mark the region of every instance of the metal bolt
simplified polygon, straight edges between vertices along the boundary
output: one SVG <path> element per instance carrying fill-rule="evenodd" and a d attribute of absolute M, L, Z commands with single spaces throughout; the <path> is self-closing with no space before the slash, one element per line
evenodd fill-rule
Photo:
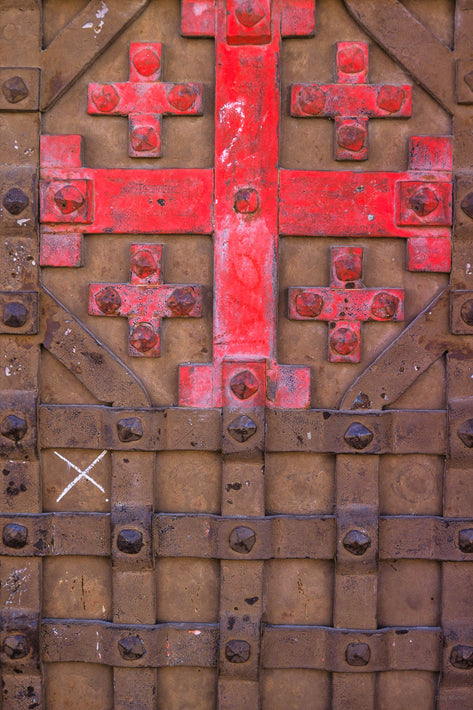
<path fill-rule="evenodd" d="M 373 434 L 369 429 L 359 422 L 354 422 L 349 427 L 345 433 L 344 438 L 348 445 L 357 450 L 361 450 L 367 447 L 373 439 Z"/>
<path fill-rule="evenodd" d="M 390 113 L 394 113 L 400 110 L 405 97 L 405 93 L 403 89 L 397 86 L 383 85 L 378 94 L 377 101 L 379 108 Z"/>
<path fill-rule="evenodd" d="M 131 269 L 139 278 L 144 279 L 156 273 L 157 267 L 156 261 L 154 256 L 148 249 L 141 249 L 133 254 L 131 258 Z"/>
<path fill-rule="evenodd" d="M 457 435 L 468 448 L 473 448 L 473 419 L 468 419 L 460 425 L 457 431 Z"/>
<path fill-rule="evenodd" d="M 120 551 L 127 554 L 138 554 L 143 546 L 143 536 L 140 531 L 133 529 L 122 529 L 117 536 L 117 546 Z"/>
<path fill-rule="evenodd" d="M 6 304 L 5 305 L 3 311 L 3 318 L 2 318 L 4 325 L 9 327 L 18 328 L 23 326 L 27 320 L 28 312 L 24 304 L 20 302 L 11 302 Z"/>
<path fill-rule="evenodd" d="M 106 315 L 115 315 L 119 310 L 121 306 L 121 298 L 118 292 L 110 286 L 107 286 L 95 295 L 95 301 L 99 309 Z"/>
<path fill-rule="evenodd" d="M 175 316 L 187 316 L 192 310 L 196 302 L 196 298 L 194 292 L 191 288 L 179 288 L 174 290 L 172 294 L 166 303 L 171 312 Z"/>
<path fill-rule="evenodd" d="M 341 126 L 338 131 L 337 139 L 340 147 L 345 148 L 354 152 L 359 152 L 363 147 L 365 142 L 366 132 L 364 128 L 355 124 L 347 124 Z"/>
<path fill-rule="evenodd" d="M 408 201 L 408 205 L 418 216 L 423 217 L 434 211 L 440 203 L 440 199 L 430 187 L 421 187 L 410 196 Z"/>
<path fill-rule="evenodd" d="M 458 541 L 460 550 L 465 553 L 473 553 L 473 529 L 464 529 L 459 532 L 459 537 Z"/>
<path fill-rule="evenodd" d="M 384 292 L 379 292 L 374 297 L 371 306 L 371 313 L 376 318 L 384 320 L 390 320 L 395 316 L 400 302 L 400 299 L 394 295 Z"/>
<path fill-rule="evenodd" d="M 100 112 L 111 112 L 116 107 L 119 102 L 119 96 L 114 87 L 109 85 L 104 85 L 94 90 L 92 94 L 92 100 Z"/>
<path fill-rule="evenodd" d="M 251 649 L 249 643 L 243 640 L 232 639 L 226 644 L 225 651 L 225 655 L 227 660 L 232 663 L 244 663 L 248 661 L 250 657 L 251 653 Z"/>
<path fill-rule="evenodd" d="M 470 299 L 463 303 L 461 309 L 460 314 L 463 321 L 469 326 L 473 326 L 473 299 Z"/>
<path fill-rule="evenodd" d="M 25 436 L 27 429 L 27 422 L 22 418 L 11 414 L 4 418 L 0 426 L 0 433 L 5 437 L 13 441 L 18 442 Z"/>
<path fill-rule="evenodd" d="M 364 666 L 368 664 L 370 660 L 371 653 L 368 644 L 364 643 L 350 643 L 346 648 L 345 653 L 345 657 L 348 664 L 352 666 Z"/>
<path fill-rule="evenodd" d="M 329 343 L 332 350 L 341 355 L 348 355 L 354 351 L 358 345 L 358 337 L 355 331 L 350 328 L 344 327 L 339 327 L 330 334 Z"/>
<path fill-rule="evenodd" d="M 6 210 L 12 215 L 16 216 L 22 213 L 29 203 L 29 198 L 20 188 L 14 187 L 9 189 L 3 198 L 2 203 Z"/>
<path fill-rule="evenodd" d="M 159 58 L 155 52 L 149 48 L 144 48 L 135 55 L 133 59 L 133 63 L 138 72 L 143 76 L 149 77 L 160 69 L 161 64 Z"/>
<path fill-rule="evenodd" d="M 141 439 L 143 435 L 143 429 L 142 422 L 138 417 L 122 418 L 117 423 L 117 434 L 121 442 L 126 442 L 135 441 Z"/>
<path fill-rule="evenodd" d="M 237 191 L 234 202 L 234 208 L 238 213 L 247 214 L 251 214 L 255 213 L 259 206 L 259 197 L 257 191 L 252 188 L 244 188 Z"/>
<path fill-rule="evenodd" d="M 255 531 L 248 527 L 240 526 L 233 529 L 229 537 L 229 542 L 231 549 L 240 554 L 248 554 L 253 547 L 256 541 L 256 535 Z"/>
<path fill-rule="evenodd" d="M 325 94 L 318 86 L 314 85 L 315 86 L 307 86 L 302 88 L 298 95 L 297 102 L 301 110 L 305 113 L 311 115 L 317 115 L 323 110 L 325 103 Z"/>
<path fill-rule="evenodd" d="M 28 96 L 29 92 L 28 88 L 24 80 L 19 76 L 14 76 L 5 81 L 2 86 L 2 91 L 7 101 L 13 104 L 20 102 Z"/>
<path fill-rule="evenodd" d="M 118 642 L 118 647 L 120 655 L 127 660 L 134 660 L 142 657 L 146 652 L 143 640 L 137 635 L 129 636 L 122 639 Z"/>
<path fill-rule="evenodd" d="M 236 397 L 242 400 L 246 400 L 252 396 L 258 391 L 259 387 L 257 380 L 253 373 L 247 369 L 239 372 L 233 376 L 230 382 L 230 388 Z"/>
<path fill-rule="evenodd" d="M 15 523 L 10 523 L 4 526 L 2 536 L 3 544 L 9 548 L 18 549 L 22 549 L 27 544 L 28 531 L 25 526 Z"/>
<path fill-rule="evenodd" d="M 256 433 L 257 427 L 254 421 L 249 417 L 245 415 L 241 415 L 231 422 L 228 426 L 228 431 L 232 438 L 241 443 L 245 442 L 249 439 Z"/>
<path fill-rule="evenodd" d="M 361 278 L 362 270 L 362 258 L 360 254 L 354 253 L 341 253 L 334 259 L 334 266 L 336 277 L 343 282 L 351 282 Z"/>
<path fill-rule="evenodd" d="M 175 85 L 168 94 L 168 100 L 170 104 L 180 111 L 184 111 L 190 108 L 195 103 L 197 96 L 197 92 L 194 87 L 186 85 Z"/>
<path fill-rule="evenodd" d="M 354 555 L 360 556 L 364 554 L 371 544 L 371 540 L 369 536 L 360 530 L 351 530 L 343 537 L 343 545 L 345 549 Z"/>
<path fill-rule="evenodd" d="M 452 648 L 450 655 L 450 661 L 453 666 L 460 669 L 467 670 L 473 668 L 473 647 L 465 645 L 457 645 Z"/>
<path fill-rule="evenodd" d="M 158 337 L 151 325 L 143 323 L 134 327 L 130 336 L 130 343 L 133 348 L 140 352 L 146 352 L 153 348 L 158 342 Z"/>
<path fill-rule="evenodd" d="M 298 294 L 295 299 L 295 307 L 297 312 L 304 317 L 317 317 L 321 312 L 324 304 L 323 298 L 319 294 L 303 292 Z"/>
<path fill-rule="evenodd" d="M 461 207 L 464 212 L 468 216 L 473 219 L 473 191 L 470 191 L 463 199 L 461 202 Z"/>
<path fill-rule="evenodd" d="M 16 635 L 7 636 L 3 642 L 3 653 L 11 659 L 17 659 L 25 657 L 29 652 L 29 644 L 27 638 L 21 634 L 14 634 Z"/>
<path fill-rule="evenodd" d="M 365 59 L 364 54 L 360 47 L 355 45 L 343 48 L 338 53 L 337 57 L 339 69 L 345 73 L 350 74 L 360 73 L 365 67 Z"/>
<path fill-rule="evenodd" d="M 133 129 L 130 136 L 131 144 L 134 150 L 138 152 L 152 151 L 156 148 L 158 141 L 157 134 L 153 126 L 138 126 Z"/>
<path fill-rule="evenodd" d="M 237 7 L 235 12 L 236 16 L 240 23 L 246 27 L 252 27 L 262 20 L 265 15 L 264 9 L 258 0 L 241 0 L 237 3 Z"/>
<path fill-rule="evenodd" d="M 54 201 L 61 213 L 65 214 L 69 214 L 79 209 L 84 203 L 84 196 L 78 188 L 72 185 L 67 185 L 55 192 Z"/>

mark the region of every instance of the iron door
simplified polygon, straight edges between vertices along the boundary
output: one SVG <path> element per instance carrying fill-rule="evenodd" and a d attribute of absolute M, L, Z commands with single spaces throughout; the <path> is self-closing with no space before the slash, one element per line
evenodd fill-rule
<path fill-rule="evenodd" d="M 62 710 L 72 702 L 96 710 L 400 710 L 467 710 L 473 707 L 473 487 L 470 482 L 473 441 L 473 231 L 472 122 L 473 118 L 472 0 L 269 0 L 0 0 L 0 255 L 0 385 L 1 521 L 1 710 Z"/>

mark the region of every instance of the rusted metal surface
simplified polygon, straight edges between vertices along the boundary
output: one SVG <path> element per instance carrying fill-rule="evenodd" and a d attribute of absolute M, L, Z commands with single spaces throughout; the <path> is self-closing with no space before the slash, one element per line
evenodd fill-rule
<path fill-rule="evenodd" d="M 473 255 L 471 0 L 434 2 L 386 0 L 270 0 L 29 1 L 0 7 L 0 129 L 4 151 L 0 179 L 0 377 L 1 531 L 0 642 L 2 710 L 63 709 L 71 700 L 95 710 L 237 710 L 457 709 L 473 707 L 473 626 L 470 593 L 473 576 L 472 401 Z M 35 227 L 40 217 L 41 251 Z"/>

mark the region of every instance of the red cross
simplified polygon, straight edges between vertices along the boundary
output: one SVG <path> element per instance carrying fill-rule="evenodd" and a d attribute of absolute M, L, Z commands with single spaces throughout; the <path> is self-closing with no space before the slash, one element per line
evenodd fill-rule
<path fill-rule="evenodd" d="M 200 286 L 192 285 L 177 285 L 163 284 L 161 267 L 162 245 L 152 244 L 134 244 L 130 246 L 131 258 L 131 284 L 91 284 L 89 288 L 89 314 L 94 315 L 117 316 L 127 317 L 129 321 L 129 355 L 136 357 L 158 357 L 160 353 L 160 320 L 164 317 L 200 317 L 202 306 L 202 290 Z"/>
<path fill-rule="evenodd" d="M 370 320 L 379 321 L 401 321 L 404 316 L 404 293 L 403 289 L 366 288 L 362 281 L 362 269 L 363 247 L 333 247 L 331 251 L 331 276 L 329 288 L 295 287 L 289 288 L 289 318 L 299 320 L 320 320 L 329 322 L 328 359 L 332 362 L 359 362 L 361 354 L 361 322 Z"/>
<path fill-rule="evenodd" d="M 335 119 L 335 160 L 366 160 L 368 156 L 368 118 L 398 118 L 411 116 L 412 106 L 412 88 L 408 85 L 372 85 L 366 83 L 369 65 L 367 42 L 339 42 L 337 46 L 336 66 L 338 83 L 322 85 L 318 84 L 297 84 L 292 86 L 291 107 L 291 115 L 299 117 L 327 117 Z"/>
<path fill-rule="evenodd" d="M 130 78 L 129 82 L 103 84 L 89 83 L 88 113 L 129 116 L 129 156 L 134 157 L 161 157 L 161 125 L 162 115 L 202 115 L 202 85 L 194 83 L 181 84 L 160 82 L 162 65 L 162 43 L 130 43 Z"/>

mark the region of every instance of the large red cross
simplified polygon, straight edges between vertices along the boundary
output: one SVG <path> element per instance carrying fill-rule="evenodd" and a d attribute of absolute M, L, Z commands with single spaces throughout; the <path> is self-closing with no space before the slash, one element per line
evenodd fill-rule
<path fill-rule="evenodd" d="M 404 293 L 403 289 L 366 288 L 362 281 L 363 247 L 332 247 L 331 252 L 331 275 L 329 288 L 301 287 L 293 287 L 289 289 L 289 318 L 299 320 L 320 320 L 329 322 L 328 359 L 332 362 L 359 362 L 361 357 L 361 322 L 370 320 L 381 321 L 396 321 L 403 320 L 404 312 Z"/>
<path fill-rule="evenodd" d="M 130 249 L 131 263 L 131 284 L 91 284 L 89 290 L 89 313 L 93 315 L 118 316 L 127 317 L 129 321 L 129 355 L 136 357 L 142 356 L 151 357 L 160 355 L 160 322 L 163 317 L 197 317 L 201 316 L 202 300 L 202 288 L 195 285 L 179 285 L 163 284 L 161 264 L 162 256 L 162 245 L 152 244 L 133 244 Z"/>
<path fill-rule="evenodd" d="M 291 115 L 299 117 L 327 117 L 335 119 L 335 160 L 366 160 L 368 156 L 368 118 L 398 118 L 410 116 L 412 107 L 412 87 L 408 85 L 372 85 L 367 83 L 369 65 L 368 44 L 363 42 L 338 42 L 336 58 L 337 84 L 297 84 L 292 86 L 291 101 Z"/>
<path fill-rule="evenodd" d="M 411 140 L 409 170 L 400 172 L 298 171 L 278 169 L 280 102 L 279 67 L 281 37 L 314 33 L 314 0 L 182 0 L 182 30 L 187 36 L 216 36 L 215 170 L 89 169 L 80 165 L 80 137 L 44 137 L 42 157 L 42 213 L 43 229 L 41 257 L 42 265 L 79 265 L 81 233 L 214 234 L 214 276 L 213 363 L 180 366 L 180 405 L 207 406 L 264 404 L 271 407 L 309 407 L 310 368 L 276 363 L 276 342 L 278 235 L 407 237 L 408 243 L 408 269 L 446 271 L 450 268 L 451 181 L 451 142 L 444 138 L 415 138 Z M 341 97 L 359 86 L 341 82 L 338 90 Z"/>

